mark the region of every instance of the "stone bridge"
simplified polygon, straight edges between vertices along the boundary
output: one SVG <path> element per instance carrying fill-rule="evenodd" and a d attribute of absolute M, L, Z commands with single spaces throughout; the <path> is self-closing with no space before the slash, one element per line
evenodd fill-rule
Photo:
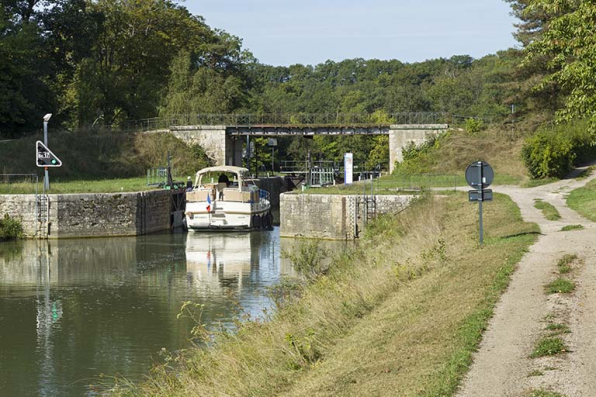
<path fill-rule="evenodd" d="M 202 115 L 165 119 L 155 119 L 143 120 L 142 125 L 135 128 L 149 132 L 169 132 L 187 143 L 201 145 L 209 156 L 215 160 L 217 165 L 242 165 L 243 144 L 246 140 L 245 136 L 256 137 L 302 136 L 310 137 L 317 135 L 339 136 L 346 135 L 389 135 L 390 162 L 389 167 L 392 173 L 396 161 L 402 161 L 402 149 L 412 142 L 418 145 L 424 142 L 429 137 L 438 135 L 448 129 L 445 116 L 434 113 L 414 113 L 402 124 L 370 122 L 370 115 L 355 117 L 351 114 L 349 119 L 340 117 L 336 113 L 325 118 L 320 115 L 312 115 L 307 119 L 296 119 L 292 116 L 283 118 L 278 114 L 274 120 L 252 115 Z M 392 117 L 392 121 L 402 121 L 397 117 Z M 190 123 L 197 120 L 200 123 Z"/>

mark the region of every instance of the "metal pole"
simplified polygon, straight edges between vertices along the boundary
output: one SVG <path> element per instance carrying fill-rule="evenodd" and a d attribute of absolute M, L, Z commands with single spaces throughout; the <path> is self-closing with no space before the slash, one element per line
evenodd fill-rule
<path fill-rule="evenodd" d="M 272 156 L 271 165 L 272 173 L 274 173 L 274 146 L 272 146 Z"/>
<path fill-rule="evenodd" d="M 482 212 L 483 196 L 484 181 L 483 180 L 483 166 L 481 161 L 478 162 L 479 176 L 479 186 L 477 187 L 479 191 L 479 222 L 480 242 L 481 247 L 483 244 L 483 216 Z"/>
<path fill-rule="evenodd" d="M 45 167 L 44 184 L 44 189 L 49 192 L 50 187 L 49 180 L 49 176 L 48 167 Z M 47 148 L 48 146 L 48 122 L 44 120 L 44 144 Z"/>
<path fill-rule="evenodd" d="M 479 216 L 480 236 L 480 244 L 482 247 L 483 243 L 483 203 L 482 198 L 481 196 L 479 203 Z"/>

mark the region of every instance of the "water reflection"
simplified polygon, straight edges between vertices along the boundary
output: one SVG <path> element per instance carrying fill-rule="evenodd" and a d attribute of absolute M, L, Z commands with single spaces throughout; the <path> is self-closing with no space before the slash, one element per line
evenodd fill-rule
<path fill-rule="evenodd" d="M 272 304 L 264 292 L 284 275 L 292 275 L 291 266 L 285 261 L 280 261 L 280 240 L 277 228 L 273 232 L 236 234 L 169 234 L 124 238 L 47 241 L 26 241 L 0 244 L 0 396 L 77 396 L 98 394 L 98 374 L 119 375 L 138 381 L 148 370 L 153 362 L 161 360 L 158 353 L 161 349 L 176 350 L 187 346 L 192 323 L 175 319 L 183 301 L 191 300 L 205 305 L 202 319 L 206 325 L 231 324 L 239 308 L 253 316 L 258 316 Z"/>

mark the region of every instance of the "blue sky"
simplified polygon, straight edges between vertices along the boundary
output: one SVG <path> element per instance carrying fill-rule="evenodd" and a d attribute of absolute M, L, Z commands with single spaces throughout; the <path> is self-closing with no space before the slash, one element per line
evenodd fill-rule
<path fill-rule="evenodd" d="M 336 61 L 351 58 L 397 59 L 404 62 L 414 62 L 455 55 L 470 55 L 476 58 L 515 46 L 516 42 L 512 36 L 515 20 L 510 14 L 509 4 L 501 0 L 309 0 L 188 0 L 182 3 L 194 14 L 203 16 L 210 27 L 223 29 L 243 39 L 244 48 L 248 49 L 263 63 L 272 65 L 309 64 L 318 64 L 330 59 Z"/>

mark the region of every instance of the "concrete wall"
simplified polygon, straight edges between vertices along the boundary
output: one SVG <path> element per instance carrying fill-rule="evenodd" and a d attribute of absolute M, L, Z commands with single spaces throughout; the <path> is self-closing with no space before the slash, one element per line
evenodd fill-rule
<path fill-rule="evenodd" d="M 171 200 L 169 191 L 152 191 L 148 192 L 115 194 L 81 194 L 49 195 L 49 207 L 48 238 L 100 237 L 111 236 L 132 236 L 170 229 L 170 218 Z M 6 214 L 21 219 L 26 237 L 35 237 L 38 224 L 35 215 L 36 204 L 34 195 L 0 195 L 0 217 Z"/>
<path fill-rule="evenodd" d="M 390 172 L 394 171 L 396 161 L 403 161 L 402 149 L 407 146 L 410 142 L 414 142 L 417 146 L 425 142 L 430 137 L 435 136 L 446 131 L 448 129 L 448 125 L 440 124 L 434 125 L 392 125 L 389 130 L 390 158 Z"/>
<path fill-rule="evenodd" d="M 284 237 L 294 237 L 340 239 L 354 239 L 365 228 L 363 205 L 357 205 L 362 200 L 362 196 L 348 195 L 329 195 L 286 193 L 281 195 L 280 208 L 281 217 L 280 228 L 280 235 Z M 391 196 L 379 195 L 374 197 L 377 204 L 377 214 L 382 214 L 400 211 L 408 206 L 414 196 Z"/>
<path fill-rule="evenodd" d="M 199 144 L 205 150 L 206 154 L 216 162 L 216 165 L 238 165 L 233 163 L 236 156 L 229 160 L 227 156 L 234 152 L 226 149 L 226 143 L 231 139 L 226 136 L 226 126 L 208 126 L 194 125 L 192 126 L 179 126 L 171 127 L 170 132 L 179 139 L 189 144 Z M 241 149 L 240 154 L 241 157 Z"/>

